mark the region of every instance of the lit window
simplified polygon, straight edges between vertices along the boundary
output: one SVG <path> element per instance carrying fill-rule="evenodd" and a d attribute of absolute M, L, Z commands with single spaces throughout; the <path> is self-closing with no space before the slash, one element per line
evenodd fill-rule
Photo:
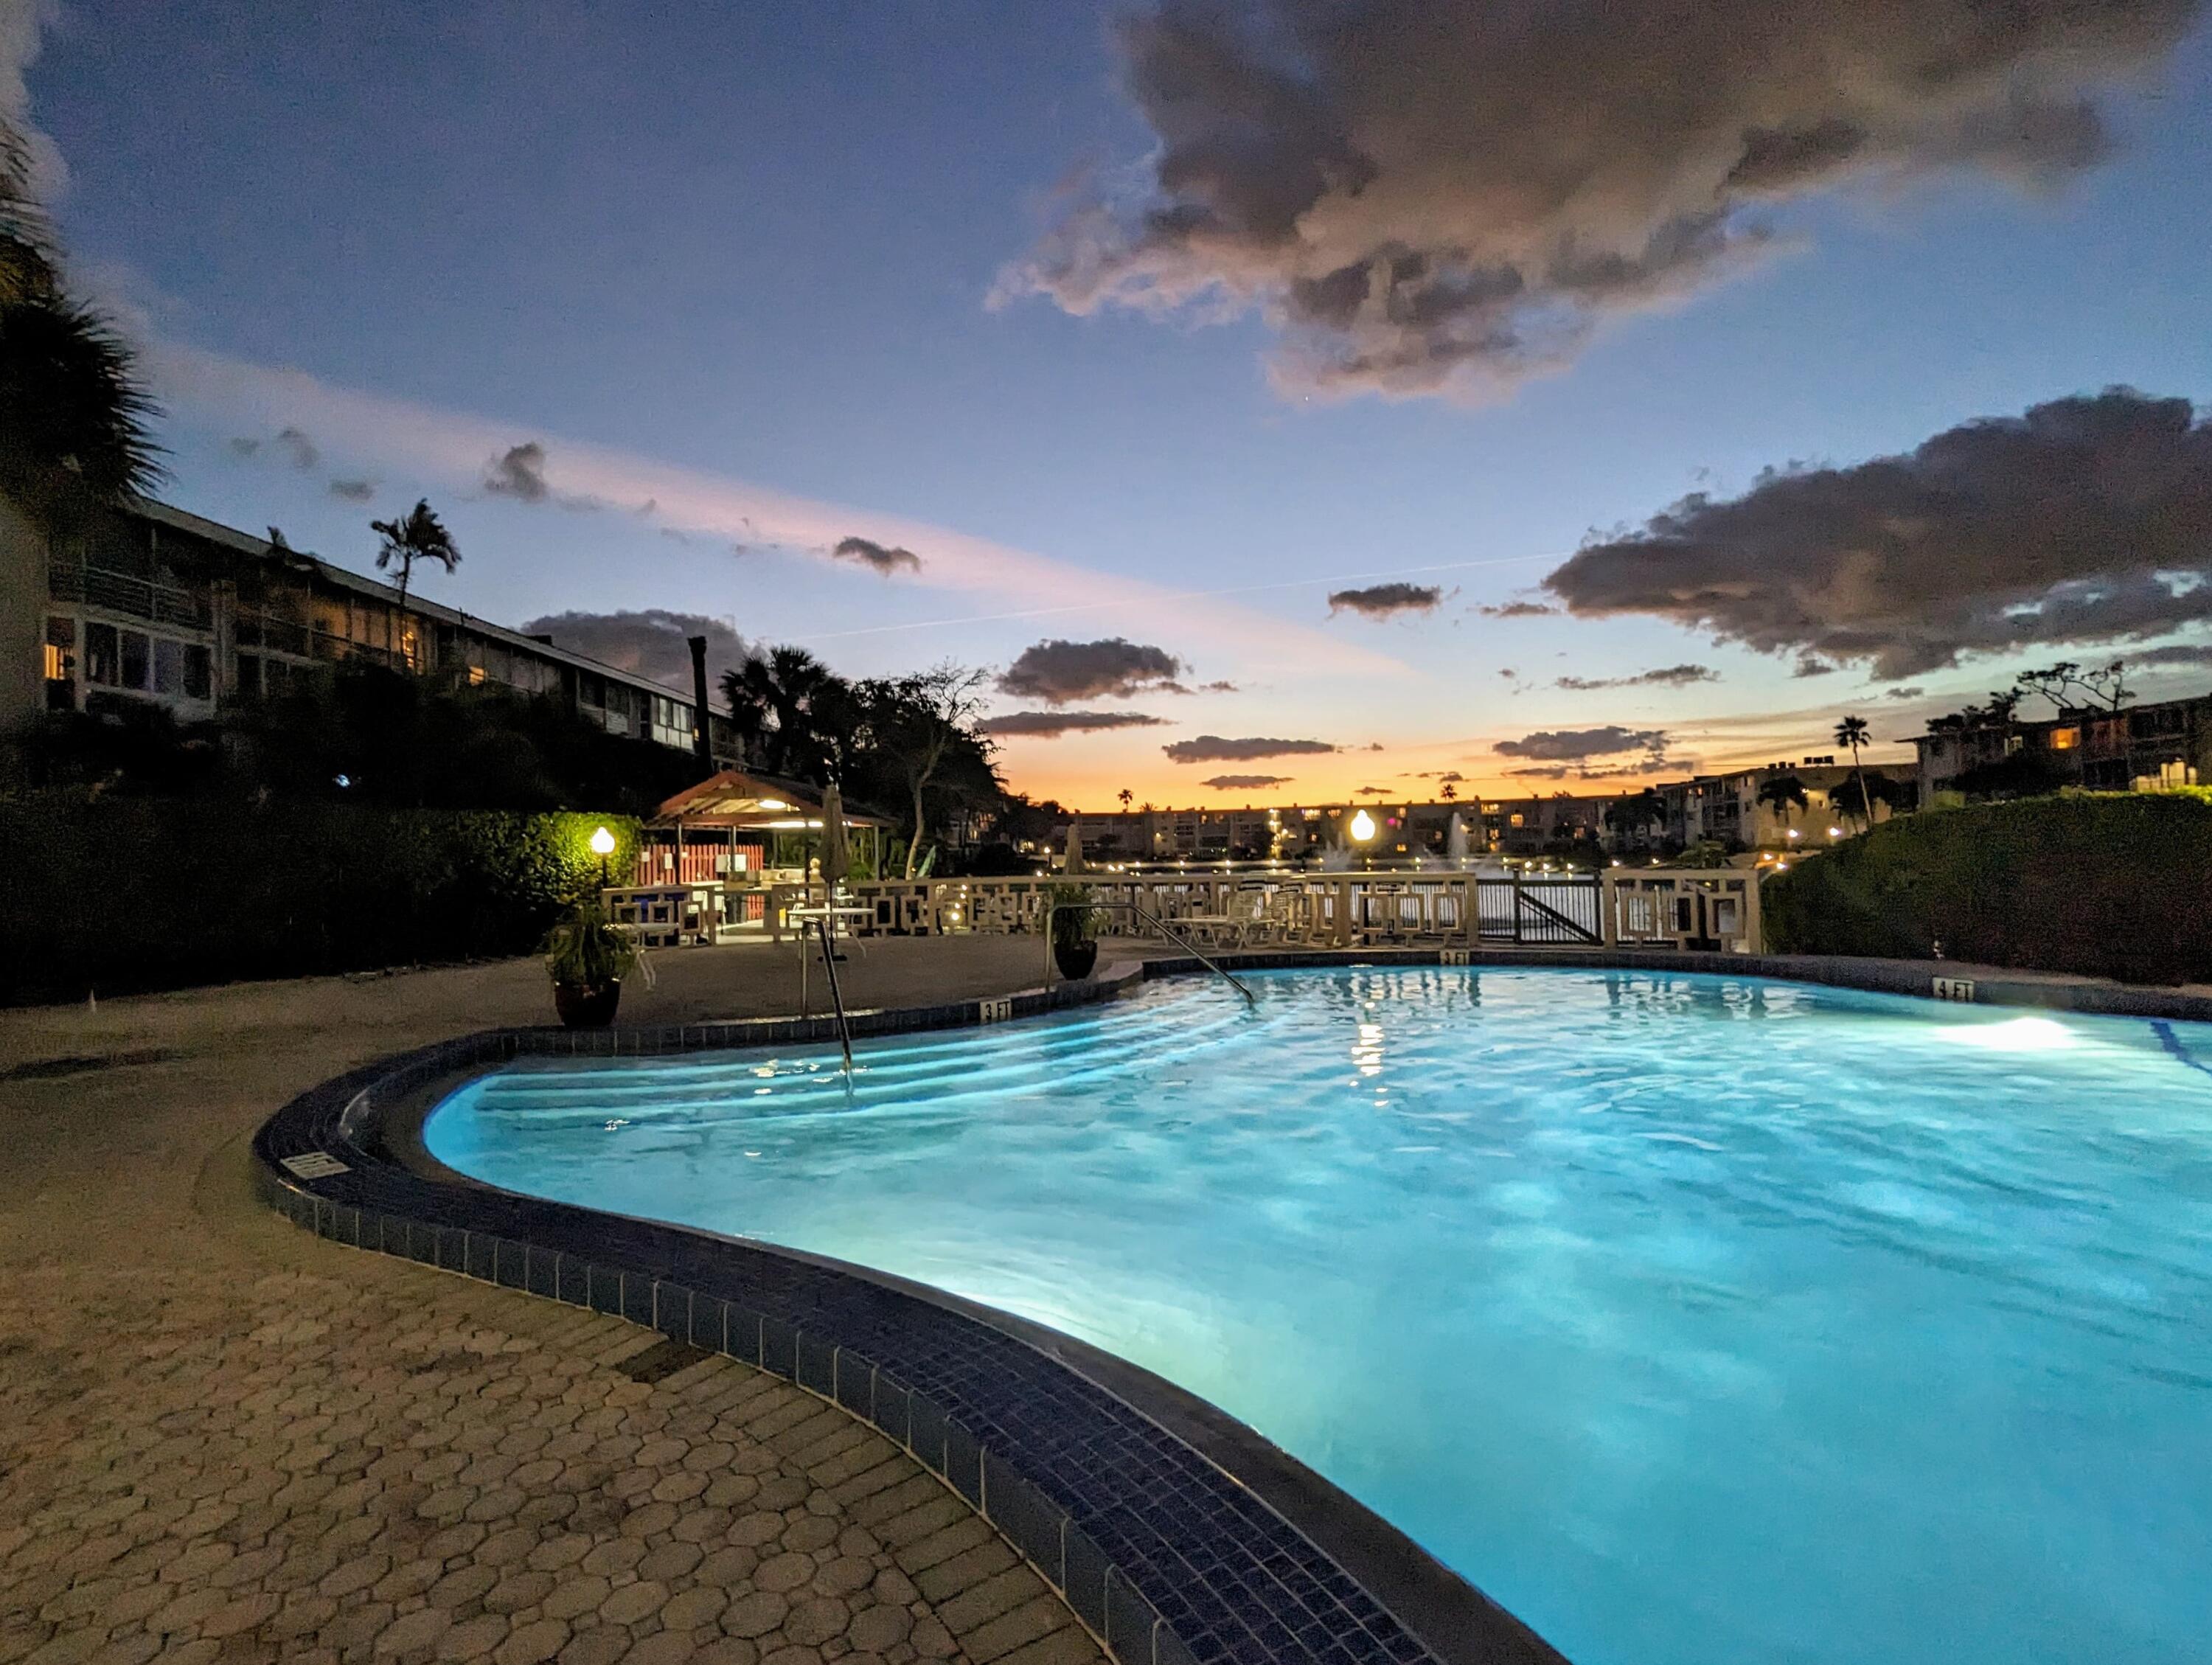
<path fill-rule="evenodd" d="M 64 650 L 58 645 L 51 642 L 43 645 L 44 665 L 44 678 L 49 681 L 61 681 L 66 677 Z"/>
<path fill-rule="evenodd" d="M 2053 730 L 2049 737 L 2051 750 L 2059 750 L 2074 749 L 2080 744 L 2080 728 L 2069 726 Z"/>
<path fill-rule="evenodd" d="M 1520 813 L 1512 814 L 1510 819 L 1510 825 L 1515 829 L 1522 829 L 1524 824 L 1524 817 Z"/>
<path fill-rule="evenodd" d="M 486 671 L 483 666 L 471 665 L 468 668 L 468 684 L 472 686 L 483 685 L 486 678 Z"/>

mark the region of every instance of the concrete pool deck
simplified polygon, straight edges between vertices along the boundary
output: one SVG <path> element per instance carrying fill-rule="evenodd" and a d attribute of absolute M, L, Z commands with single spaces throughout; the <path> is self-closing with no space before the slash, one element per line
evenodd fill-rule
<path fill-rule="evenodd" d="M 550 1017 L 542 968 L 525 960 L 383 976 L 263 983 L 0 1014 L 0 1405 L 11 1456 L 0 1484 L 0 1662 L 150 1660 L 706 1661 L 742 1665 L 967 1660 L 976 1665 L 1085 1665 L 1103 1656 L 1066 1607 L 968 1505 L 874 1433 L 793 1387 L 727 1360 L 671 1356 L 651 1330 L 313 1239 L 272 1213 L 252 1194 L 248 1142 L 274 1107 L 339 1069 L 428 1041 Z M 1033 939 L 972 938 L 872 944 L 841 968 L 853 1006 L 994 995 L 1037 981 L 1042 949 Z M 797 1011 L 797 953 L 750 946 L 657 955 L 659 987 L 625 995 L 624 1018 L 659 1023 Z"/>

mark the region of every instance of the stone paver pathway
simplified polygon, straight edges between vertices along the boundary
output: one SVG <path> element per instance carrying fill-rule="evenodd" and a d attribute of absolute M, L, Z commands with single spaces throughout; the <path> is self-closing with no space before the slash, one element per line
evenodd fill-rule
<path fill-rule="evenodd" d="M 0 1665 L 137 1665 L 151 1661 L 600 1665 L 810 1665 L 966 1661 L 975 1665 L 1088 1665 L 1103 1656 L 1056 1596 L 972 1510 L 878 1434 L 799 1389 L 727 1359 L 692 1353 L 626 1323 L 410 1266 L 309 1243 L 305 1269 L 240 1277 L 176 1265 L 119 1279 L 74 1266 L 17 1270 L 0 1290 Z"/>

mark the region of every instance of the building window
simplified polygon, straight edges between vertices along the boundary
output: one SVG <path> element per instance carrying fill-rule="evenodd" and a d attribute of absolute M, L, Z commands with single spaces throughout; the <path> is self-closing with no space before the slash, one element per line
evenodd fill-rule
<path fill-rule="evenodd" d="M 119 633 L 121 669 L 120 685 L 127 689 L 143 691 L 149 686 L 150 640 L 143 632 L 124 630 Z"/>
<path fill-rule="evenodd" d="M 183 692 L 187 698 L 205 701 L 212 697 L 212 659 L 210 649 L 205 646 L 188 645 L 185 647 L 183 667 Z"/>
<path fill-rule="evenodd" d="M 76 621 L 69 617 L 48 616 L 43 656 L 45 678 L 49 681 L 63 681 L 74 678 L 76 667 Z"/>
<path fill-rule="evenodd" d="M 112 625 L 89 623 L 86 628 L 87 680 L 96 685 L 115 686 L 120 684 L 120 675 L 117 629 Z"/>
<path fill-rule="evenodd" d="M 2051 750 L 2059 750 L 2074 749 L 2080 744 L 2081 732 L 2077 727 L 2069 726 L 2056 729 L 2051 732 L 2049 743 Z"/>
<path fill-rule="evenodd" d="M 482 686 L 486 679 L 486 671 L 482 665 L 471 665 L 467 667 L 467 680 L 470 686 Z"/>
<path fill-rule="evenodd" d="M 240 653 L 236 659 L 237 692 L 246 696 L 258 696 L 263 691 L 262 661 L 257 655 Z"/>
<path fill-rule="evenodd" d="M 152 689 L 156 694 L 174 696 L 182 694 L 183 680 L 183 644 L 170 639 L 155 639 L 153 643 L 152 669 L 153 672 Z"/>

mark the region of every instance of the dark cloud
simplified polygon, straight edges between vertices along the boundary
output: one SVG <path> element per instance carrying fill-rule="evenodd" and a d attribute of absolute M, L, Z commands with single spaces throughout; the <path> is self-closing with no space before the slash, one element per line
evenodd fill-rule
<path fill-rule="evenodd" d="M 1821 659 L 1812 654 L 1801 653 L 1792 671 L 1793 678 L 1802 679 L 1835 674 L 1841 668 L 1838 665 Z"/>
<path fill-rule="evenodd" d="M 1503 771 L 1508 777 L 1551 780 L 1600 781 L 1642 777 L 1662 768 L 1685 773 L 1694 773 L 1697 765 L 1692 761 L 1654 757 L 1639 763 L 1595 766 L 1560 764 L 1522 766 Z"/>
<path fill-rule="evenodd" d="M 1894 701 L 1907 701 L 1921 697 L 1927 692 L 1923 687 L 1916 684 L 1893 688 L 1886 690 L 1883 697 Z"/>
<path fill-rule="evenodd" d="M 1396 582 L 1366 587 L 1331 592 L 1328 599 L 1331 613 L 1348 610 L 1374 619 L 1388 618 L 1401 613 L 1433 611 L 1442 600 L 1443 592 L 1440 588 Z"/>
<path fill-rule="evenodd" d="M 283 453 L 283 459 L 297 470 L 307 471 L 316 468 L 321 460 L 319 449 L 306 432 L 295 425 L 283 428 L 266 445 Z M 255 459 L 264 450 L 264 442 L 256 436 L 236 436 L 228 440 L 228 447 L 234 455 L 243 459 Z"/>
<path fill-rule="evenodd" d="M 1573 692 L 1642 687 L 1680 688 L 1702 683 L 1718 682 L 1718 673 L 1702 665 L 1684 664 L 1624 677 L 1607 678 L 1559 678 L 1554 685 L 1559 689 Z"/>
<path fill-rule="evenodd" d="M 1425 771 L 1409 775 L 1408 778 L 1433 781 L 1439 783 L 1449 782 L 1463 782 L 1467 778 L 1460 770 L 1450 769 L 1439 771 Z"/>
<path fill-rule="evenodd" d="M 1054 738 L 1071 732 L 1085 732 L 1129 727 L 1164 726 L 1165 720 L 1141 713 L 1093 711 L 1024 711 L 986 718 L 975 725 L 979 732 L 990 735 Z"/>
<path fill-rule="evenodd" d="M 1471 395 L 1567 362 L 1601 319 L 1692 295 L 1755 259 L 1771 245 L 1773 209 L 1839 186 L 1968 172 L 2046 190 L 2102 159 L 2110 147 L 2094 95 L 2160 63 L 2198 13 L 2192 0 L 1718 0 L 1670 8 L 1486 0 L 1160 0 L 1115 25 L 1124 88 L 1158 142 L 1126 189 L 1093 184 L 1063 193 L 1060 216 L 1027 261 L 1003 274 L 995 297 L 1042 292 L 1073 313 L 1109 306 L 1223 318 L 1258 308 L 1279 333 L 1278 383 L 1318 392 Z"/>
<path fill-rule="evenodd" d="M 1390 788 L 1370 786 L 1364 786 L 1356 789 L 1353 796 L 1387 797 L 1393 795 Z"/>
<path fill-rule="evenodd" d="M 328 483 L 328 489 L 331 495 L 348 501 L 364 502 L 371 500 L 374 489 L 373 483 L 366 478 L 337 477 Z"/>
<path fill-rule="evenodd" d="M 528 503 L 544 502 L 551 494 L 544 475 L 545 451 L 541 443 L 532 441 L 514 446 L 487 464 L 482 488 L 490 495 L 507 496 Z"/>
<path fill-rule="evenodd" d="M 1513 618 L 1555 615 L 1560 611 L 1556 606 L 1525 600 L 1518 600 L 1501 605 L 1481 605 L 1475 611 L 1482 616 L 1500 618 Z"/>
<path fill-rule="evenodd" d="M 560 647 L 647 678 L 688 696 L 694 690 L 688 637 L 706 635 L 710 685 L 718 686 L 721 672 L 743 662 L 749 650 L 746 642 L 725 622 L 708 617 L 657 609 L 609 613 L 566 612 L 534 618 L 520 627 L 525 635 L 549 635 Z"/>
<path fill-rule="evenodd" d="M 834 545 L 830 551 L 833 558 L 859 562 L 887 577 L 900 570 L 919 571 L 923 564 L 920 556 L 911 550 L 899 546 L 888 546 L 859 536 L 848 536 Z"/>
<path fill-rule="evenodd" d="M 1294 777 L 1255 774 L 1227 774 L 1210 777 L 1200 784 L 1218 790 L 1257 790 L 1289 783 Z"/>
<path fill-rule="evenodd" d="M 1570 763 L 1635 751 L 1647 752 L 1655 762 L 1663 757 L 1668 744 L 1668 735 L 1662 730 L 1632 730 L 1617 724 L 1594 728 L 1571 731 L 1537 731 L 1517 739 L 1498 741 L 1492 748 L 1498 754 L 1548 763 Z"/>
<path fill-rule="evenodd" d="M 2212 665 L 2212 642 L 2171 646 L 2130 654 L 2124 662 L 2130 668 L 2154 669 L 2162 667 Z"/>
<path fill-rule="evenodd" d="M 1330 754 L 1340 749 L 1328 743 L 1309 739 L 1283 739 L 1253 737 L 1232 738 L 1203 734 L 1196 738 L 1169 744 L 1162 750 L 1170 760 L 1179 763 L 1253 761 L 1285 756 Z"/>
<path fill-rule="evenodd" d="M 1911 453 L 1845 467 L 1771 471 L 1735 500 L 1689 496 L 1630 535 L 1589 544 L 1545 581 L 1578 615 L 1651 614 L 1765 651 L 1800 654 L 1801 666 L 1866 662 L 1890 680 L 1953 665 L 1964 654 L 2154 636 L 2212 615 L 2212 425 L 2197 423 L 2190 402 L 2118 389 L 2039 404 L 2020 417 L 1972 421 L 1935 435 Z"/>
<path fill-rule="evenodd" d="M 1238 691 L 1238 684 L 1228 680 L 1216 680 L 1203 684 L 1198 691 L 1204 693 L 1233 693 Z"/>
<path fill-rule="evenodd" d="M 998 679 L 997 687 L 1003 692 L 1055 705 L 1101 697 L 1126 697 L 1145 691 L 1187 692 L 1177 680 L 1188 669 L 1183 661 L 1160 647 L 1116 638 L 1085 642 L 1050 639 L 1028 647 Z"/>

